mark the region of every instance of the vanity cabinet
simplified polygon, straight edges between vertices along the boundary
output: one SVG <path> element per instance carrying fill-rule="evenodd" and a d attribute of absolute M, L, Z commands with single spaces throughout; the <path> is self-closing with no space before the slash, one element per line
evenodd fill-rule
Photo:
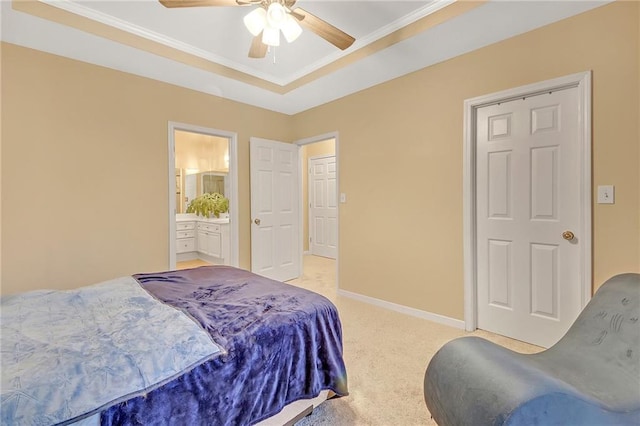
<path fill-rule="evenodd" d="M 186 253 L 195 251 L 196 244 L 195 239 L 195 221 L 187 221 L 183 222 L 176 222 L 176 254 Z"/>
<path fill-rule="evenodd" d="M 229 256 L 230 250 L 229 223 L 215 223 L 210 220 L 197 218 L 192 221 L 180 220 L 176 222 L 176 257 L 178 261 L 198 259 L 217 264 L 229 264 L 230 259 Z"/>
<path fill-rule="evenodd" d="M 198 252 L 214 257 L 223 258 L 222 249 L 222 243 L 221 224 L 212 224 L 204 222 L 199 222 L 197 226 L 198 232 Z"/>

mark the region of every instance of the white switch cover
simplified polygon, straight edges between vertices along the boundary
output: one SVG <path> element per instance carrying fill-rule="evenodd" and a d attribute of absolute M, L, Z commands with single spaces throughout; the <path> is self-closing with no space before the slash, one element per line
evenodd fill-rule
<path fill-rule="evenodd" d="M 346 203 L 346 194 L 344 193 L 340 193 L 340 202 L 342 203 Z"/>
<path fill-rule="evenodd" d="M 599 185 L 598 188 L 597 204 L 614 204 L 615 199 L 614 196 L 614 185 Z"/>

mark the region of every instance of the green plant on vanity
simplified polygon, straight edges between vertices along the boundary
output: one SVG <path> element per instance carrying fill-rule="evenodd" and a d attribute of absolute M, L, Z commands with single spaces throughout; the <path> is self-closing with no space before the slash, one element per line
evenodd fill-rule
<path fill-rule="evenodd" d="M 194 213 L 206 218 L 214 216 L 219 217 L 221 213 L 226 213 L 229 209 L 229 200 L 220 193 L 206 193 L 193 199 L 189 204 L 187 208 L 187 213 Z"/>

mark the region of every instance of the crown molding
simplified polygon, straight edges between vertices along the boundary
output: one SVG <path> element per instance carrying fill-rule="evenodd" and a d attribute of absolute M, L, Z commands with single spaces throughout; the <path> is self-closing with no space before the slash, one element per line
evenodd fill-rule
<path fill-rule="evenodd" d="M 360 49 L 369 45 L 386 36 L 395 32 L 412 23 L 452 4 L 457 0 L 435 0 L 405 16 L 384 26 L 372 33 L 357 40 L 350 48 L 343 51 L 339 50 L 283 78 L 279 78 L 259 71 L 192 45 L 167 36 L 83 5 L 71 0 L 36 0 L 39 2 L 128 33 L 163 45 L 182 52 L 229 68 L 279 86 L 284 87 Z"/>
<path fill-rule="evenodd" d="M 279 79 L 251 68 L 225 58 L 194 46 L 134 24 L 93 9 L 70 0 L 36 0 L 39 2 L 74 14 L 128 33 L 166 46 L 180 51 L 232 69 L 269 82 L 280 86 L 284 86 L 288 83 L 287 79 Z"/>
<path fill-rule="evenodd" d="M 384 26 L 372 33 L 364 37 L 357 39 L 350 48 L 344 51 L 339 50 L 309 65 L 290 75 L 287 79 L 287 85 L 310 74 L 362 48 L 367 46 L 388 35 L 393 33 L 418 20 L 448 6 L 457 0 L 434 0 L 428 4 L 401 18 Z"/>

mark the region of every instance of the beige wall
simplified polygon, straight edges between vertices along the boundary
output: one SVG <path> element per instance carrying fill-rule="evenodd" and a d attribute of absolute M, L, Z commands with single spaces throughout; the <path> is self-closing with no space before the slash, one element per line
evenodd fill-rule
<path fill-rule="evenodd" d="M 639 72 L 640 66 L 639 3 L 618 2 L 456 58 L 291 117 L 115 71 L 9 45 L 2 44 L 2 292 L 48 287 L 68 288 L 131 273 L 166 268 L 168 262 L 167 167 L 167 121 L 177 121 L 239 133 L 240 266 L 250 265 L 248 137 L 255 136 L 288 141 L 339 131 L 340 191 L 347 193 L 347 203 L 340 206 L 340 286 L 346 290 L 451 317 L 463 319 L 462 186 L 462 106 L 465 99 L 513 87 L 586 70 L 593 70 L 593 183 L 616 185 L 616 205 L 594 205 L 594 280 L 596 286 L 614 273 L 640 270 L 640 185 Z M 383 180 L 374 179 L 382 169 L 389 172 Z"/>
<path fill-rule="evenodd" d="M 309 191 L 308 176 L 309 178 L 308 162 L 311 157 L 326 155 L 335 155 L 335 138 L 330 139 L 301 146 L 301 153 L 303 169 L 307 171 L 302 173 L 302 181 L 301 181 L 303 197 L 302 203 L 303 215 L 303 251 L 309 251 Z"/>
<path fill-rule="evenodd" d="M 463 237 L 462 233 L 463 101 L 469 98 L 582 71 L 593 70 L 593 185 L 612 184 L 616 186 L 616 205 L 594 205 L 594 281 L 596 286 L 615 273 L 640 270 L 639 153 L 639 25 L 638 2 L 618 2 L 461 56 L 294 116 L 295 138 L 303 138 L 332 131 L 339 131 L 340 191 L 347 194 L 347 203 L 340 206 L 340 247 L 339 280 L 342 289 L 458 319 L 463 319 Z M 380 170 L 389 170 L 384 180 L 374 178 Z"/>
<path fill-rule="evenodd" d="M 3 101 L 0 101 L 0 295 L 2 288 L 2 226 L 2 198 L 1 194 L 2 182 L 2 141 L 3 137 L 2 120 L 2 107 Z M 3 71 L 2 62 L 2 48 L 3 46 L 0 42 L 0 95 L 2 92 L 2 75 Z"/>
<path fill-rule="evenodd" d="M 2 190 L 2 292 L 7 293 L 38 288 L 71 288 L 135 272 L 161 270 L 168 268 L 168 174 L 167 122 L 176 121 L 238 133 L 240 223 L 247 226 L 240 226 L 240 266 L 250 267 L 248 139 L 256 135 L 272 139 L 291 140 L 288 116 L 124 73 L 4 43 L 2 47 Z"/>

